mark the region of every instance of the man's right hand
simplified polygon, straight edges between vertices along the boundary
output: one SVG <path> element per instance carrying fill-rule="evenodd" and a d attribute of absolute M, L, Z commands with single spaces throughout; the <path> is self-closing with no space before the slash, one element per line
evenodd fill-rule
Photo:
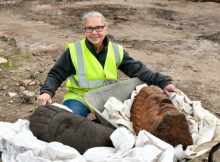
<path fill-rule="evenodd" d="M 51 97 L 48 93 L 44 93 L 38 96 L 37 97 L 37 104 L 40 105 L 47 105 L 45 104 L 50 103 L 51 105 L 52 101 Z"/>

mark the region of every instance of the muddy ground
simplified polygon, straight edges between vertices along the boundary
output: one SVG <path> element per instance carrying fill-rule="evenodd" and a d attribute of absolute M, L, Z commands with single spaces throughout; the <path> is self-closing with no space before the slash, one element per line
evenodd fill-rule
<path fill-rule="evenodd" d="M 39 1 L 5 0 L 0 0 L 0 57 L 7 59 L 8 62 L 0 64 L 0 121 L 14 122 L 19 118 L 28 118 L 33 111 L 37 106 L 33 99 L 33 94 L 30 98 L 23 94 L 25 90 L 32 92 L 36 95 L 40 87 L 44 81 L 48 71 L 62 53 L 67 42 L 72 42 L 83 38 L 83 31 L 80 18 L 84 12 L 94 10 L 102 12 L 106 17 L 109 23 L 109 38 L 114 41 L 124 46 L 131 56 L 138 60 L 140 60 L 150 68 L 172 76 L 174 82 L 178 88 L 188 95 L 191 100 L 197 100 L 201 101 L 203 107 L 207 109 L 220 118 L 220 26 L 220 3 L 210 2 L 173 1 L 161 0 L 113 0 L 109 1 L 101 0 L 43 0 Z M 61 103 L 65 88 L 64 83 L 58 90 L 52 101 Z M 120 79 L 126 79 L 125 75 L 120 72 Z"/>

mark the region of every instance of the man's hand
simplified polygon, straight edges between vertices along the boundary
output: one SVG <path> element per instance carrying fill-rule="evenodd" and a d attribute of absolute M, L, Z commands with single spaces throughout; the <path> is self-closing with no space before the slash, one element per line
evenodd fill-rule
<path fill-rule="evenodd" d="M 169 92 L 174 92 L 178 93 L 178 91 L 175 85 L 173 84 L 168 84 L 168 85 L 164 87 L 163 91 L 168 95 L 169 95 Z"/>
<path fill-rule="evenodd" d="M 38 96 L 37 97 L 37 104 L 41 106 L 42 105 L 46 105 L 48 103 L 52 103 L 52 101 L 51 97 L 48 93 L 44 93 Z"/>

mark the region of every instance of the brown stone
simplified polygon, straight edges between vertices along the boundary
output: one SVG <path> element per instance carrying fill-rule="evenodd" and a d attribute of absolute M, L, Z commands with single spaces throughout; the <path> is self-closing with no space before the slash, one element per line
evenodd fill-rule
<path fill-rule="evenodd" d="M 158 88 L 154 86 L 148 87 L 143 87 L 136 97 L 133 103 L 131 110 L 131 121 L 133 124 L 134 131 L 138 134 L 140 130 L 145 130 L 149 132 L 159 138 L 175 147 L 179 144 L 182 144 L 184 149 L 188 146 L 193 144 L 192 138 L 190 133 L 188 124 L 184 114 L 178 111 L 174 106 L 169 98 L 164 94 Z"/>

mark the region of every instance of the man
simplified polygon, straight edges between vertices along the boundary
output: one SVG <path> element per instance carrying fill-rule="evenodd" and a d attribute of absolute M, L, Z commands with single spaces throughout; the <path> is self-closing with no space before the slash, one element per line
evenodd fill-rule
<path fill-rule="evenodd" d="M 55 94 L 58 87 L 68 78 L 66 86 L 67 90 L 65 95 L 63 104 L 72 109 L 75 114 L 86 117 L 91 110 L 86 104 L 83 99 L 83 95 L 87 92 L 94 89 L 111 84 L 117 81 L 117 69 L 121 70 L 125 74 L 130 77 L 137 77 L 149 85 L 156 85 L 163 89 L 166 93 L 177 90 L 176 89 L 175 85 L 173 85 L 169 76 L 165 76 L 159 73 L 154 72 L 147 68 L 142 63 L 131 58 L 122 46 L 109 41 L 106 36 L 108 32 L 107 23 L 104 16 L 98 12 L 93 11 L 86 13 L 83 17 L 83 21 L 85 32 L 85 39 L 81 40 L 77 42 L 68 44 L 66 50 L 49 72 L 44 85 L 40 88 L 40 94 L 37 99 L 38 105 L 44 105 L 52 102 L 52 98 Z"/>

